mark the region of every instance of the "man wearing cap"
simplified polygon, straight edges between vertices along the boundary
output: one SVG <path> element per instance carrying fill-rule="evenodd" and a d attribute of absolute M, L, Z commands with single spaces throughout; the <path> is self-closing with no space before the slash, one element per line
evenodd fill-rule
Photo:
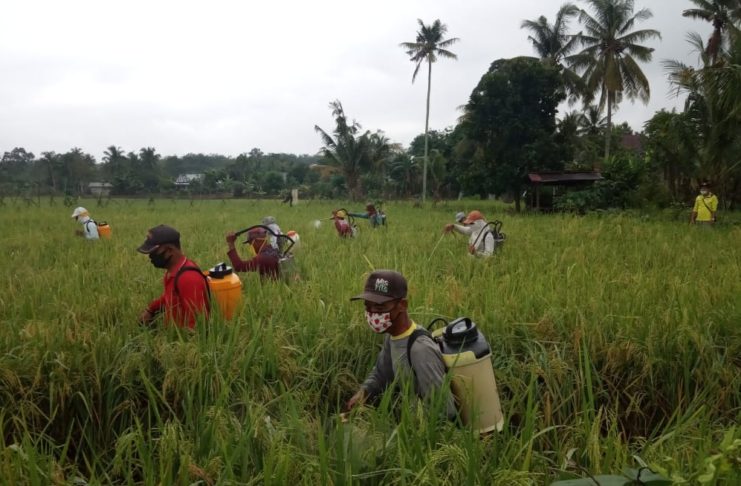
<path fill-rule="evenodd" d="M 412 379 L 416 395 L 423 399 L 429 398 L 434 392 L 439 391 L 445 380 L 446 368 L 438 345 L 427 335 L 420 335 L 411 350 L 411 356 L 407 358 L 408 339 L 418 326 L 412 321 L 407 312 L 407 282 L 400 273 L 390 270 L 378 270 L 371 273 L 366 282 L 364 291 L 350 300 L 363 300 L 365 304 L 365 317 L 369 326 L 374 332 L 385 335 L 383 347 L 377 358 L 375 366 L 357 392 L 346 403 L 347 411 L 381 394 L 396 379 Z M 449 418 L 455 417 L 456 413 L 455 403 L 451 394 L 446 390 L 446 413 Z"/>
<path fill-rule="evenodd" d="M 235 246 L 236 236 L 234 232 L 231 232 L 226 235 L 226 240 L 229 248 L 228 255 L 233 267 L 235 271 L 242 272 L 257 271 L 263 277 L 277 279 L 280 273 L 279 266 L 279 255 L 277 250 L 271 246 L 268 240 L 268 232 L 263 228 L 257 227 L 250 230 L 247 234 L 247 238 L 244 242 L 249 244 L 254 252 L 255 256 L 248 260 L 242 260 L 237 251 Z"/>
<path fill-rule="evenodd" d="M 197 264 L 187 258 L 181 251 L 179 231 L 169 226 L 159 225 L 149 230 L 145 241 L 137 250 L 141 253 L 148 255 L 152 266 L 166 270 L 164 278 L 164 292 L 160 297 L 151 302 L 145 311 L 141 314 L 139 319 L 142 324 L 150 324 L 158 315 L 163 314 L 165 325 L 173 324 L 179 327 L 194 329 L 198 315 L 209 315 L 209 291 L 207 281 Z"/>
<path fill-rule="evenodd" d="M 462 224 L 447 224 L 444 228 L 444 233 L 449 233 L 453 231 L 469 236 L 469 244 L 468 246 L 469 254 L 480 257 L 488 257 L 492 255 L 496 244 L 494 234 L 488 230 L 487 222 L 481 212 L 477 210 L 472 210 L 462 222 Z"/>
<path fill-rule="evenodd" d="M 343 209 L 332 211 L 332 218 L 334 222 L 336 230 L 339 236 L 343 238 L 354 237 L 355 233 L 351 224 L 347 220 L 349 214 Z"/>
<path fill-rule="evenodd" d="M 83 230 L 76 230 L 76 234 L 83 237 L 88 240 L 99 240 L 99 234 L 96 222 L 90 217 L 88 211 L 83 207 L 76 207 L 71 216 L 71 217 L 81 224 L 83 225 Z"/>
<path fill-rule="evenodd" d="M 691 216 L 691 224 L 699 223 L 703 225 L 711 225 L 715 223 L 718 204 L 718 199 L 710 190 L 709 182 L 703 182 L 700 187 L 700 195 L 696 196 L 694 207 Z"/>

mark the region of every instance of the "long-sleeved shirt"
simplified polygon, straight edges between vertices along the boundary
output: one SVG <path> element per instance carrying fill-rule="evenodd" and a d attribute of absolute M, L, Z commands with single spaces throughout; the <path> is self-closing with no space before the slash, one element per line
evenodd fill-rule
<path fill-rule="evenodd" d="M 195 263 L 183 257 L 182 261 L 172 272 L 168 270 L 164 277 L 164 291 L 162 295 L 150 303 L 148 307 L 149 312 L 153 314 L 164 312 L 164 321 L 166 325 L 173 324 L 180 327 L 194 328 L 198 314 L 209 314 L 209 295 L 206 280 L 202 274 L 194 270 L 187 270 L 181 273 L 177 281 L 177 291 L 175 287 L 175 279 L 180 269 L 186 266 L 198 267 Z"/>
<path fill-rule="evenodd" d="M 368 219 L 370 222 L 372 227 L 376 227 L 384 224 L 385 215 L 381 213 L 377 212 L 373 213 L 365 212 L 363 213 L 348 213 L 349 216 L 365 219 Z"/>
<path fill-rule="evenodd" d="M 88 216 L 83 216 L 80 220 L 80 222 L 83 226 L 83 233 L 85 238 L 89 240 L 99 240 L 99 234 L 97 226 L 97 223 Z"/>
<path fill-rule="evenodd" d="M 454 230 L 462 234 L 469 235 L 469 253 L 476 256 L 483 257 L 487 257 L 492 255 L 496 245 L 494 236 L 490 231 L 485 220 L 478 220 L 467 226 L 455 224 L 453 226 Z"/>
<path fill-rule="evenodd" d="M 353 237 L 353 232 L 352 227 L 349 222 L 344 219 L 336 218 L 334 222 L 337 231 L 340 237 Z"/>
<path fill-rule="evenodd" d="M 228 253 L 229 258 L 235 271 L 241 272 L 258 271 L 261 277 L 265 277 L 277 279 L 280 272 L 279 268 L 280 266 L 278 252 L 273 248 L 268 246 L 256 256 L 249 260 L 242 260 L 235 249 L 231 249 Z"/>
<path fill-rule="evenodd" d="M 377 358 L 375 366 L 361 386 L 366 392 L 369 398 L 372 398 L 385 390 L 394 380 L 398 376 L 402 379 L 407 379 L 411 376 L 414 380 L 414 389 L 417 396 L 423 399 L 429 396 L 431 392 L 440 388 L 444 383 L 446 368 L 438 345 L 427 336 L 419 336 L 411 348 L 411 362 L 414 369 L 410 368 L 407 353 L 407 345 L 409 337 L 417 326 L 413 322 L 409 330 L 399 336 L 385 335 L 383 347 Z M 448 393 L 446 409 L 447 416 L 451 418 L 456 415 L 456 408 L 452 393 Z"/>

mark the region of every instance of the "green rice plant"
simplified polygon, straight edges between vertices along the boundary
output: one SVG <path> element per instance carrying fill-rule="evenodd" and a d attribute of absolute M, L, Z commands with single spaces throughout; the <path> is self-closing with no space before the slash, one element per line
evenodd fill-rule
<path fill-rule="evenodd" d="M 90 243 L 75 237 L 66 206 L 0 206 L 0 263 L 6 271 L 0 277 L 0 484 L 545 484 L 561 479 L 619 472 L 645 465 L 679 482 L 726 485 L 741 482 L 738 446 L 741 397 L 741 226 L 728 223 L 706 231 L 680 224 L 662 214 L 516 215 L 497 202 L 463 201 L 422 209 L 403 203 L 388 203 L 389 226 L 374 230 L 362 222 L 358 239 L 339 240 L 330 221 L 315 229 L 314 222 L 350 202 L 308 201 L 289 209 L 270 201 L 130 201 L 96 207 L 95 201 L 80 201 L 96 217 L 111 222 L 114 239 Z M 385 393 L 376 406 L 355 410 L 344 424 L 338 415 L 374 362 L 382 340 L 366 327 L 362 306 L 347 299 L 361 290 L 367 273 L 376 268 L 396 268 L 408 277 L 410 314 L 422 326 L 435 317 L 471 316 L 488 339 L 508 427 L 484 438 L 436 418 L 435 403 L 425 410 L 406 394 Z M 244 303 L 234 320 L 214 319 L 193 331 L 140 327 L 135 320 L 146 303 L 161 292 L 163 274 L 135 251 L 149 227 L 165 222 L 181 230 L 184 253 L 205 268 L 227 259 L 224 233 L 254 224 L 270 213 L 284 230 L 296 229 L 302 237 L 296 256 L 302 278 L 296 282 L 263 282 L 254 274 L 242 275 Z M 477 208 L 503 223 L 509 240 L 490 260 L 469 258 L 463 237 L 439 235 L 456 211 Z"/>

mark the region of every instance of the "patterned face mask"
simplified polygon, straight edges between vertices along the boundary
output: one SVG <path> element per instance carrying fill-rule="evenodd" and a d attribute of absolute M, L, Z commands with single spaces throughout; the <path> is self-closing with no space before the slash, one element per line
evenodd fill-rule
<path fill-rule="evenodd" d="M 380 313 L 374 313 L 366 311 L 366 319 L 368 324 L 375 333 L 382 333 L 386 331 L 392 324 L 391 316 L 390 312 Z"/>

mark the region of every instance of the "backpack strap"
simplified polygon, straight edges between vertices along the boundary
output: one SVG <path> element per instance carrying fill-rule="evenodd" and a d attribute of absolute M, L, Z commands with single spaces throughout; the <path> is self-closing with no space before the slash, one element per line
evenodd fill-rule
<path fill-rule="evenodd" d="M 90 232 L 88 225 L 91 223 L 93 223 L 97 231 L 98 224 L 91 218 L 89 218 L 84 224 L 85 230 L 87 233 L 91 233 Z"/>
<path fill-rule="evenodd" d="M 208 283 L 208 279 L 206 275 L 204 275 L 200 268 L 194 266 L 190 266 L 186 265 L 181 267 L 176 274 L 174 284 L 174 291 L 180 300 L 180 293 L 178 287 L 178 282 L 180 277 L 184 272 L 189 271 L 194 271 L 198 273 L 204 280 L 206 284 L 207 296 L 207 300 L 210 304 L 211 298 L 210 287 Z"/>
<path fill-rule="evenodd" d="M 423 327 L 419 327 L 414 330 L 408 338 L 406 352 L 409 365 L 416 378 L 416 372 L 415 374 L 411 358 L 411 353 L 412 347 L 418 338 L 422 336 L 426 336 L 434 341 L 431 334 L 428 330 Z"/>

